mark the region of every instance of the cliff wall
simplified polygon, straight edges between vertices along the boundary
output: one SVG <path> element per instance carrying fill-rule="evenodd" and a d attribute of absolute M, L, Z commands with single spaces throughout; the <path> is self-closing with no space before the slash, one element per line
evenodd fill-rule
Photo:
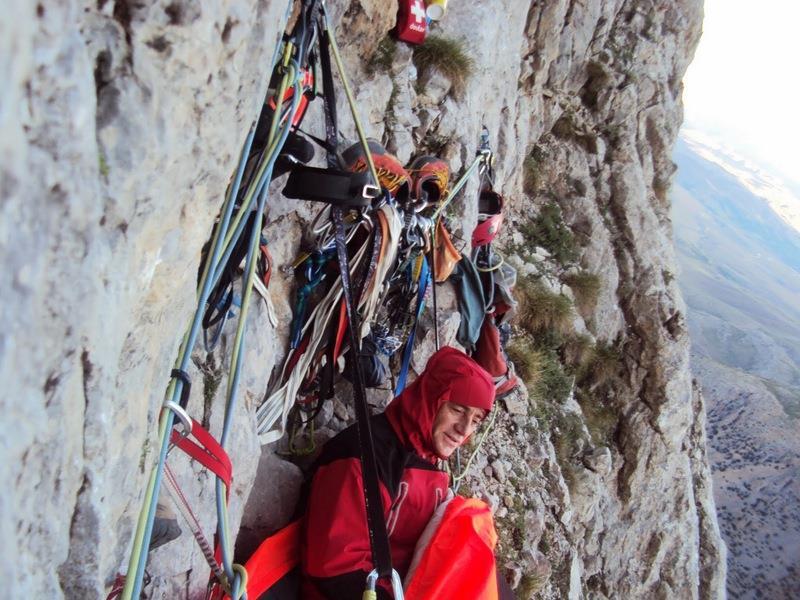
<path fill-rule="evenodd" d="M 674 169 L 669 157 L 681 119 L 681 80 L 700 34 L 702 11 L 698 0 L 568 0 L 478 3 L 454 2 L 434 33 L 459 41 L 475 66 L 461 87 L 433 68 L 416 68 L 411 49 L 398 44 L 383 61 L 376 58 L 394 21 L 395 2 L 344 0 L 330 6 L 366 130 L 405 161 L 420 149 L 439 152 L 456 172 L 472 159 L 482 126 L 488 127 L 496 157 L 496 186 L 507 198 L 506 226 L 497 244 L 524 281 L 568 298 L 574 305 L 549 351 L 538 339 L 523 354 L 555 356 L 567 389 L 543 395 L 534 381 L 503 403 L 492 431 L 465 480 L 467 486 L 494 504 L 500 526 L 502 563 L 522 597 L 718 598 L 724 595 L 724 548 L 719 537 L 705 450 L 705 408 L 691 381 L 684 305 L 678 290 L 666 192 Z M 12 490 L 1 499 L 2 574 L 28 597 L 101 598 L 125 563 L 155 444 L 155 423 L 177 349 L 193 308 L 198 264 L 249 126 L 258 114 L 285 4 L 258 0 L 46 2 L 12 1 L 0 20 L 0 69 L 7 83 L 0 95 L 0 245 L 4 259 L 0 372 L 8 393 L 2 398 L 2 474 Z M 282 267 L 292 262 L 315 207 L 281 199 L 278 184 L 269 201 L 267 236 L 277 269 L 269 292 L 278 317 L 273 324 L 263 303 L 249 316 L 246 364 L 229 452 L 234 460 L 231 527 L 255 522 L 252 498 L 273 499 L 272 529 L 289 513 L 300 472 L 256 440 L 254 412 L 264 397 L 270 374 L 285 354 L 293 279 Z M 205 588 L 205 562 L 187 533 L 151 555 L 149 596 L 189 597 Z M 231 327 L 214 353 L 194 349 L 190 411 L 219 431 Z M 172 464 L 206 531 L 213 530 L 213 488 L 209 476 L 180 456 Z M 539 239 L 533 226 L 548 207 L 555 207 L 573 242 L 567 257 Z M 473 180 L 452 214 L 458 235 L 467 240 L 476 218 Z M 584 369 L 566 356 L 576 347 L 614 356 L 607 374 Z M 341 401 L 320 417 L 329 433 L 353 418 Z M 599 284 L 592 302 L 582 302 L 573 275 L 589 272 Z M 442 323 L 457 323 L 445 290 Z M 417 364 L 431 347 L 424 321 Z M 351 122 L 343 116 L 342 133 L 353 140 Z M 318 106 L 304 127 L 319 127 Z"/>

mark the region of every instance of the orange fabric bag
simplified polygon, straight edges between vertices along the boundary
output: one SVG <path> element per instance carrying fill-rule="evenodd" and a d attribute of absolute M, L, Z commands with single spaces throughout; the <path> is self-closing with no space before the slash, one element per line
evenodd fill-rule
<path fill-rule="evenodd" d="M 434 254 L 436 282 L 439 283 L 446 281 L 454 269 L 456 265 L 461 259 L 461 255 L 452 242 L 450 235 L 442 221 L 437 222 L 436 230 Z"/>
<path fill-rule="evenodd" d="M 405 592 L 405 600 L 440 600 L 444 598 L 456 598 L 460 600 L 498 600 L 497 576 L 494 551 L 497 541 L 497 537 L 490 508 L 483 501 L 456 496 L 448 503 L 441 521 L 424 550 Z"/>

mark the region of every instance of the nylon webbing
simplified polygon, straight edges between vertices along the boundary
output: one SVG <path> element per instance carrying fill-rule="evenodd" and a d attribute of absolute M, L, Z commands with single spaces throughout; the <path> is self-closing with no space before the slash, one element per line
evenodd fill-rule
<path fill-rule="evenodd" d="M 193 419 L 191 434 L 199 443 L 194 442 L 186 437 L 180 435 L 177 431 L 173 430 L 171 436 L 171 442 L 183 451 L 190 457 L 198 462 L 211 471 L 224 482 L 229 493 L 232 479 L 232 463 L 226 451 L 200 423 Z"/>
<path fill-rule="evenodd" d="M 338 142 L 338 130 L 335 97 L 330 55 L 330 44 L 329 33 L 324 26 L 324 22 L 320 17 L 320 24 L 322 31 L 319 43 L 320 57 L 320 66 L 322 71 L 323 87 L 323 103 L 325 118 L 326 140 L 326 150 L 328 167 L 335 168 L 339 167 L 335 152 Z"/>
<path fill-rule="evenodd" d="M 353 304 L 342 208 L 331 205 L 331 217 L 334 224 L 335 242 L 343 291 L 344 302 L 348 321 L 349 339 L 351 348 L 354 404 L 362 470 L 362 481 L 373 566 L 380 577 L 390 577 L 393 573 L 390 549 L 379 485 L 376 459 L 362 370 L 359 358 L 361 348 L 358 316 Z M 329 52 L 330 38 L 325 19 L 321 19 L 320 54 L 320 65 L 322 69 L 326 137 L 329 148 L 336 148 L 338 133 L 331 61 Z M 338 168 L 338 160 L 334 152 L 328 150 L 327 155 L 328 167 Z"/>
<path fill-rule="evenodd" d="M 417 303 L 414 315 L 414 319 L 404 351 L 400 370 L 394 395 L 397 396 L 403 391 L 405 387 L 413 349 L 418 321 L 424 309 L 425 303 L 425 297 L 429 280 L 429 270 L 427 260 L 423 257 L 418 282 L 418 290 Z"/>
<path fill-rule="evenodd" d="M 335 237 L 345 304 L 349 324 L 348 328 L 353 359 L 352 369 L 354 400 L 362 468 L 364 495 L 368 528 L 372 553 L 373 565 L 381 577 L 391 576 L 392 568 L 390 550 L 379 486 L 376 459 L 361 365 L 358 359 L 360 352 L 360 342 L 356 333 L 360 330 L 357 315 L 353 309 L 350 285 L 349 268 L 341 208 L 333 207 L 331 211 L 335 229 Z"/>

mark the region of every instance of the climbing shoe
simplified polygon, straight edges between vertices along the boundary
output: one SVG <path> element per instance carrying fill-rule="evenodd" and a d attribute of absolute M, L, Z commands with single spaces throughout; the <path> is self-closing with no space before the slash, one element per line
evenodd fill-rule
<path fill-rule="evenodd" d="M 408 203 L 410 196 L 410 178 L 408 173 L 403 167 L 396 157 L 388 153 L 382 145 L 373 139 L 368 139 L 367 144 L 375 166 L 381 187 L 387 190 L 399 204 L 404 205 Z M 363 172 L 369 169 L 368 163 L 362 144 L 358 142 L 343 150 L 340 154 L 340 159 L 345 169 L 356 172 Z"/>
<path fill-rule="evenodd" d="M 449 181 L 449 168 L 446 162 L 433 156 L 421 156 L 413 161 L 409 168 L 412 184 L 412 196 L 416 203 L 423 208 L 432 205 L 437 205 L 444 199 Z"/>
<path fill-rule="evenodd" d="M 158 502 L 154 519 L 151 540 L 149 550 L 153 550 L 177 538 L 181 535 L 181 529 L 178 524 L 176 515 L 170 507 L 162 502 Z"/>

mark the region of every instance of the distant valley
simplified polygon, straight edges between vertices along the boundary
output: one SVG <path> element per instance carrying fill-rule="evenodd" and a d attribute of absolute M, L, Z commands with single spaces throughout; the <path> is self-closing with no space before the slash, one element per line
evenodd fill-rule
<path fill-rule="evenodd" d="M 753 181 L 763 181 L 761 174 L 748 174 L 743 164 L 726 165 L 726 156 L 715 154 L 713 149 L 681 136 L 672 155 L 679 168 L 672 191 L 674 235 L 681 269 L 679 280 L 687 305 L 692 344 L 693 373 L 703 388 L 708 403 L 710 456 L 722 531 L 729 548 L 729 598 L 800 598 L 800 372 L 800 234 L 787 216 L 800 212 L 800 201 L 787 194 L 779 207 L 754 193 Z"/>

